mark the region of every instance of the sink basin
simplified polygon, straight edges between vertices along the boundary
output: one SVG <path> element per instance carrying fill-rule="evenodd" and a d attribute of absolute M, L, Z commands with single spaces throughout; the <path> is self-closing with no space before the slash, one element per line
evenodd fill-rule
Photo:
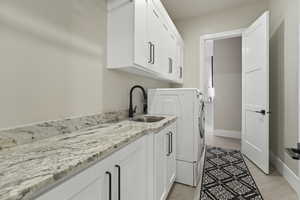
<path fill-rule="evenodd" d="M 132 119 L 132 121 L 139 122 L 144 122 L 149 123 L 158 122 L 164 119 L 165 119 L 165 117 L 149 116 L 142 116 L 140 117 L 136 117 Z"/>

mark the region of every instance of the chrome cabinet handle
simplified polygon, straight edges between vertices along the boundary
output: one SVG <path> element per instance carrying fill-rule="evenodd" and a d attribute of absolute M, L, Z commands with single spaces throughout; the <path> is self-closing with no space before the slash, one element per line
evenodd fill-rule
<path fill-rule="evenodd" d="M 171 143 L 170 148 L 170 154 L 174 153 L 173 152 L 173 134 L 174 133 L 170 132 L 170 145 Z"/>
<path fill-rule="evenodd" d="M 180 68 L 180 77 L 181 79 L 183 75 L 183 71 L 181 66 Z"/>
<path fill-rule="evenodd" d="M 173 68 L 172 65 L 173 65 L 172 62 L 172 58 L 168 58 L 169 60 L 169 73 L 172 73 L 173 70 L 171 69 Z"/>
<path fill-rule="evenodd" d="M 106 174 L 108 175 L 109 179 L 109 194 L 108 192 L 109 196 L 109 200 L 112 200 L 112 174 L 111 173 L 107 171 Z"/>
<path fill-rule="evenodd" d="M 171 152 L 170 154 L 170 143 L 171 139 L 170 138 L 170 132 L 166 134 L 168 137 L 168 145 L 167 149 L 168 153 L 167 151 L 167 156 L 170 156 Z"/>
<path fill-rule="evenodd" d="M 121 200 L 121 167 L 119 165 L 115 165 L 115 166 L 118 170 L 118 200 Z"/>
<path fill-rule="evenodd" d="M 155 46 L 156 45 L 152 44 L 152 50 L 153 48 L 152 57 L 152 64 L 155 64 Z"/>
<path fill-rule="evenodd" d="M 159 17 L 159 16 L 157 12 L 155 12 L 157 11 L 153 9 L 153 12 L 158 19 Z"/>
<path fill-rule="evenodd" d="M 148 42 L 150 51 L 150 55 L 148 56 L 150 56 L 148 62 L 149 63 L 151 64 L 152 62 L 152 43 L 150 42 Z"/>

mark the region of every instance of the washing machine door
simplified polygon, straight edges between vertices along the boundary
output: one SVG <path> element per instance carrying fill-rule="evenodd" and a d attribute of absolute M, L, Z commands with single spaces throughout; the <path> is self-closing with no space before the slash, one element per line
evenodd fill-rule
<path fill-rule="evenodd" d="M 200 156 L 202 155 L 205 145 L 205 102 L 201 100 L 200 103 L 199 109 L 198 122 L 198 129 L 200 137 Z"/>
<path fill-rule="evenodd" d="M 200 104 L 199 118 L 198 122 L 199 130 L 200 138 L 203 139 L 204 139 L 205 129 L 205 104 L 202 100 Z"/>

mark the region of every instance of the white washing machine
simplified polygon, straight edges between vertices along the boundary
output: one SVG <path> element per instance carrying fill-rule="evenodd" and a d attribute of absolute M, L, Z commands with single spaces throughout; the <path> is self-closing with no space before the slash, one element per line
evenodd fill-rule
<path fill-rule="evenodd" d="M 205 135 L 204 137 L 205 130 L 204 123 L 205 125 L 204 98 L 198 89 L 192 88 L 181 88 L 179 89 L 150 89 L 148 92 L 148 104 L 149 108 L 148 113 L 154 115 L 175 115 L 178 117 L 177 122 L 177 152 L 176 156 L 177 174 L 176 182 L 182 183 L 187 185 L 196 186 L 198 184 L 202 174 L 203 161 L 205 144 Z"/>

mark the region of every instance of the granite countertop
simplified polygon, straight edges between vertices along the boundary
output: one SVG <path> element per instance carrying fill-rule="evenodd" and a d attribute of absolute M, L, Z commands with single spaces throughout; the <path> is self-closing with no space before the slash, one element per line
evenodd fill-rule
<path fill-rule="evenodd" d="M 52 136 L 47 135 L 36 140 L 34 132 L 29 133 L 33 136 L 31 142 L 24 142 L 18 145 L 12 146 L 8 148 L 3 148 L 0 152 L 0 200 L 25 200 L 32 199 L 39 194 L 48 188 L 56 185 L 65 179 L 101 160 L 128 144 L 149 133 L 157 133 L 165 127 L 176 120 L 176 117 L 168 116 L 160 122 L 150 123 L 135 122 L 127 120 L 117 121 L 98 121 L 92 125 L 68 132 L 58 132 Z M 3 141 L 9 140 L 6 132 Z M 13 138 L 14 142 L 18 144 L 17 138 Z M 0 134 L 0 148 L 1 146 L 1 132 Z M 41 130 L 38 135 L 43 135 Z"/>

